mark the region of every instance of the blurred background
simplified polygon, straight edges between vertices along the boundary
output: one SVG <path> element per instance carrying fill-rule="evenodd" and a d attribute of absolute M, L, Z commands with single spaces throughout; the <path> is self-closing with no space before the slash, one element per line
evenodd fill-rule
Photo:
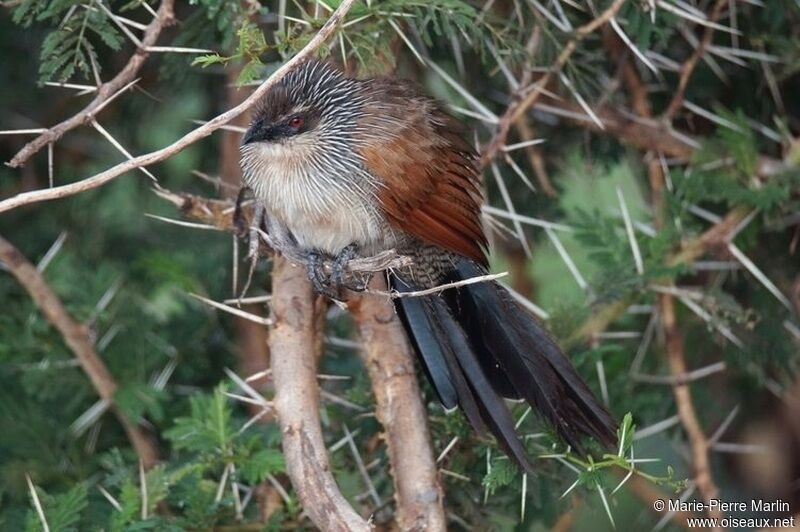
<path fill-rule="evenodd" d="M 539 474 L 522 476 L 492 442 L 474 437 L 460 413 L 446 414 L 423 384 L 451 527 L 455 530 L 635 530 L 686 528 L 686 516 L 653 512 L 655 498 L 783 500 L 781 511 L 737 516 L 789 517 L 800 513 L 800 146 L 800 3 L 794 0 L 490 0 L 359 1 L 321 53 L 352 75 L 394 75 L 414 80 L 464 120 L 482 155 L 493 270 L 543 318 L 591 386 L 621 423 L 629 412 L 622 459 L 598 466 L 569 454 L 522 404 L 512 406 Z M 226 231 L 182 213 L 153 188 L 230 201 L 239 189 L 238 145 L 247 116 L 145 171 L 133 171 L 91 191 L 0 212 L 0 294 L 0 530 L 42 530 L 44 515 L 50 530 L 271 530 L 312 528 L 286 478 L 275 420 L 256 402 L 246 400 L 227 368 L 269 397 L 267 328 L 212 308 L 190 293 L 221 302 L 236 297 L 246 278 L 245 245 Z M 117 98 L 51 144 L 46 142 L 17 168 L 0 166 L 0 199 L 89 177 L 133 155 L 157 150 L 240 101 L 312 36 L 339 2 L 193 0 L 174 3 L 174 22 L 158 28 L 158 40 Z M 9 0 L 0 9 L 0 159 L 10 162 L 29 140 L 83 109 L 97 94 L 96 87 L 125 69 L 164 5 L 141 1 Z M 347 500 L 385 529 L 393 522 L 392 480 L 350 316 L 334 307 L 327 314 L 322 414 L 336 479 Z M 8 246 L 16 247 L 82 332 L 114 383 L 104 398 L 80 365 L 74 350 L 11 271 L 21 268 Z M 259 262 L 248 297 L 269 294 L 270 261 Z M 264 299 L 243 306 L 248 313 L 267 316 Z"/>

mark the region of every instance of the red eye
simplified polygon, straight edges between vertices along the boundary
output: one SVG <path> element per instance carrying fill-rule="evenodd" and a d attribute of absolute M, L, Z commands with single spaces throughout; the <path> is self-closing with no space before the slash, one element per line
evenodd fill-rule
<path fill-rule="evenodd" d="M 299 116 L 297 116 L 290 119 L 289 122 L 290 127 L 297 129 L 301 127 L 304 123 L 304 119 Z"/>

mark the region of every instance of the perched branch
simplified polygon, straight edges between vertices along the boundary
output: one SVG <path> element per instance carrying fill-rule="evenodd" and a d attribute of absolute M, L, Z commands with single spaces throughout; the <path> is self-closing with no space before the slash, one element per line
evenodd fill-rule
<path fill-rule="evenodd" d="M 388 269 L 402 268 L 410 265 L 411 261 L 410 257 L 400 255 L 393 249 L 389 249 L 369 257 L 360 257 L 349 260 L 345 266 L 346 272 L 352 274 L 366 273 L 370 274 L 384 271 Z M 269 234 L 259 229 L 258 233 L 262 240 L 271 248 L 279 251 L 288 259 L 297 264 L 305 264 L 308 258 L 295 249 L 281 246 L 273 241 Z M 321 263 L 323 269 L 328 273 L 333 272 L 335 267 L 335 261 L 331 260 L 326 260 Z"/>
<path fill-rule="evenodd" d="M 204 138 L 247 110 L 290 71 L 311 56 L 335 31 L 339 23 L 354 4 L 356 0 L 343 0 L 327 21 L 302 50 L 279 68 L 246 99 L 240 104 L 191 131 L 173 143 L 161 149 L 128 160 L 91 177 L 65 185 L 22 193 L 0 202 L 0 213 L 28 204 L 69 196 L 101 186 L 129 171 L 154 164 L 178 153 L 190 145 Z"/>
<path fill-rule="evenodd" d="M 275 398 L 274 403 L 279 419 L 288 474 L 304 509 L 316 526 L 324 530 L 337 531 L 366 531 L 371 529 L 370 525 L 356 513 L 340 492 L 332 475 L 319 417 L 319 389 L 317 381 L 317 359 L 316 355 L 317 329 L 315 316 L 324 311 L 321 299 L 315 298 L 304 268 L 297 267 L 277 254 L 272 275 L 273 288 L 271 304 L 275 323 L 270 329 L 269 341 Z"/>
<path fill-rule="evenodd" d="M 348 306 L 357 325 L 364 347 L 361 355 L 370 377 L 376 402 L 376 414 L 383 426 L 394 480 L 399 530 L 406 531 L 446 531 L 446 521 L 443 506 L 443 496 L 432 451 L 425 407 L 417 381 L 411 348 L 390 300 L 384 297 L 371 295 L 360 295 L 350 300 Z M 374 276 L 370 285 L 371 290 L 386 291 L 384 276 Z"/>
<path fill-rule="evenodd" d="M 88 105 L 75 115 L 50 128 L 24 146 L 7 164 L 12 167 L 19 167 L 25 164 L 28 159 L 44 147 L 57 141 L 66 133 L 80 126 L 90 124 L 96 117 L 97 113 L 132 82 L 149 55 L 148 48 L 156 43 L 163 29 L 174 22 L 174 0 L 162 0 L 155 17 L 145 29 L 141 44 L 133 54 L 126 65 L 114 78 L 98 87 L 94 98 Z"/>
<path fill-rule="evenodd" d="M 220 229 L 231 232 L 237 231 L 236 225 L 233 218 L 234 214 L 234 204 L 230 201 L 212 199 L 186 193 L 174 193 L 162 188 L 153 190 L 158 195 L 173 204 L 185 215 Z M 350 260 L 347 264 L 346 270 L 351 273 L 375 273 L 390 269 L 408 267 L 411 263 L 410 257 L 397 254 L 395 250 L 387 250 L 370 257 L 361 257 Z M 274 246 L 270 236 L 262 230 L 257 230 L 262 242 L 266 247 L 260 248 L 265 254 L 280 246 Z M 306 259 L 302 255 L 295 253 L 290 249 L 282 249 L 282 254 L 295 263 L 305 263 Z M 322 265 L 325 270 L 330 273 L 333 269 L 334 265 L 333 261 L 327 260 Z M 245 212 L 245 216 L 249 218 L 249 212 Z"/>
<path fill-rule="evenodd" d="M 39 271 L 22 254 L 14 245 L 0 236 L 0 259 L 28 293 L 50 323 L 61 333 L 65 342 L 72 351 L 99 397 L 110 405 L 114 406 L 114 396 L 117 386 L 113 377 L 95 350 L 88 327 L 78 322 L 67 312 L 58 296 L 47 283 Z M 116 407 L 114 409 L 116 416 L 145 468 L 151 468 L 158 460 L 158 451 L 154 442 L 141 428 Z"/>

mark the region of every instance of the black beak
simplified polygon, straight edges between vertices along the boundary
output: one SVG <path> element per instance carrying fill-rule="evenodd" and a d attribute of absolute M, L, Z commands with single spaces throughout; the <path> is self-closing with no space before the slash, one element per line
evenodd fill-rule
<path fill-rule="evenodd" d="M 244 145 L 256 142 L 273 140 L 274 136 L 274 129 L 268 126 L 266 126 L 260 123 L 256 123 L 247 130 L 243 138 L 242 143 Z"/>

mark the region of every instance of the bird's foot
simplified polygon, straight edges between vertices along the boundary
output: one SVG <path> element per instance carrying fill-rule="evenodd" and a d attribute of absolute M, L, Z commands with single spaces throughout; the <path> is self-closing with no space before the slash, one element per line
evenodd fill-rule
<path fill-rule="evenodd" d="M 341 250 L 336 256 L 332 267 L 331 284 L 337 287 L 342 287 L 355 292 L 365 292 L 371 276 L 371 272 L 353 271 L 348 268 L 350 261 L 359 256 L 359 249 L 357 244 L 352 243 Z"/>
<path fill-rule="evenodd" d="M 317 251 L 312 251 L 307 254 L 307 269 L 308 277 L 312 284 L 316 292 L 338 301 L 339 299 L 338 287 L 331 285 L 331 277 L 325 272 L 325 261 L 330 256 Z"/>
<path fill-rule="evenodd" d="M 360 272 L 353 272 L 348 269 L 348 263 L 354 258 L 358 256 L 358 245 L 350 244 L 341 250 L 336 256 L 332 257 L 318 251 L 313 251 L 307 254 L 308 277 L 317 292 L 325 295 L 337 301 L 341 301 L 339 296 L 342 287 L 352 291 L 361 292 L 365 291 L 369 280 L 369 274 L 364 274 Z M 326 270 L 325 265 L 327 260 L 331 260 L 330 275 Z"/>

